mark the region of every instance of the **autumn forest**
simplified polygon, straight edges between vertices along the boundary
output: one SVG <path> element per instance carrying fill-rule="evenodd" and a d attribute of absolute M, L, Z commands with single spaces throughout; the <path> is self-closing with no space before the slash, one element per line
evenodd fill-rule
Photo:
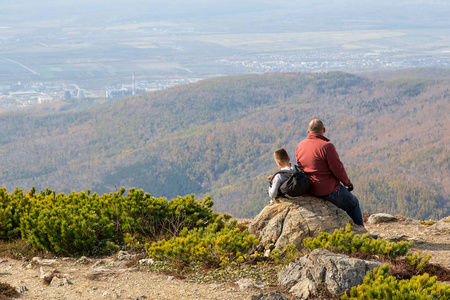
<path fill-rule="evenodd" d="M 327 130 L 326 136 L 334 143 L 355 187 L 353 193 L 358 196 L 364 211 L 398 214 L 418 219 L 441 218 L 450 214 L 450 175 L 449 171 L 450 153 L 450 69 L 412 69 L 403 71 L 353 74 L 339 72 L 321 73 L 276 73 L 215 78 L 156 92 L 130 97 L 111 104 L 76 110 L 64 109 L 64 105 L 45 111 L 0 114 L 0 186 L 11 192 L 17 187 L 26 190 L 34 186 L 37 190 L 49 188 L 59 193 L 89 189 L 100 194 L 116 191 L 121 187 L 142 189 L 156 197 L 174 198 L 178 195 L 196 194 L 196 199 L 211 195 L 215 211 L 229 213 L 236 217 L 254 217 L 269 201 L 267 193 L 267 176 L 277 171 L 272 156 L 273 150 L 285 146 L 294 162 L 296 145 L 306 136 L 307 125 L 313 117 L 323 120 Z"/>

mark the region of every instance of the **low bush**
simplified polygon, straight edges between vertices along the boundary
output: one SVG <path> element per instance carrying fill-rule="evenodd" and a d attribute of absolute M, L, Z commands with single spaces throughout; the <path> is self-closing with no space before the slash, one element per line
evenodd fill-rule
<path fill-rule="evenodd" d="M 450 298 L 450 286 L 444 283 L 436 283 L 436 277 L 431 277 L 427 274 L 415 276 L 408 280 L 402 280 L 398 281 L 395 277 L 389 275 L 389 265 L 384 265 L 379 268 L 374 269 L 373 272 L 368 272 L 364 279 L 363 284 L 356 287 L 352 287 L 348 295 L 344 295 L 340 298 L 343 300 L 362 300 L 385 299 L 428 299 L 445 300 Z"/>
<path fill-rule="evenodd" d="M 96 255 L 114 251 L 122 247 L 130 249 L 142 249 L 145 242 L 157 240 L 164 237 L 177 235 L 182 228 L 205 227 L 219 216 L 212 211 L 213 201 L 208 197 L 201 201 L 197 201 L 193 195 L 178 197 L 169 201 L 164 198 L 156 198 L 147 193 L 131 188 L 126 196 L 123 186 L 119 191 L 101 196 L 95 193 L 91 195 L 90 190 L 77 193 L 73 192 L 67 195 L 50 190 L 36 192 L 33 187 L 26 195 L 19 188 L 9 195 L 4 188 L 0 188 L 0 239 L 12 239 L 20 237 L 44 249 L 57 253 L 67 255 Z"/>
<path fill-rule="evenodd" d="M 412 242 L 405 242 L 401 241 L 396 243 L 381 239 L 373 239 L 369 238 L 369 233 L 361 235 L 356 234 L 352 231 L 352 227 L 349 223 L 345 228 L 336 229 L 332 235 L 325 232 L 320 233 L 316 239 L 309 238 L 304 241 L 304 245 L 311 250 L 319 248 L 328 249 L 337 252 L 350 253 L 361 252 L 373 255 L 378 255 L 387 257 L 394 260 L 397 257 L 406 255 L 409 249 L 412 245 Z"/>
<path fill-rule="evenodd" d="M 194 263 L 208 267 L 216 267 L 225 266 L 231 263 L 236 262 L 240 263 L 253 259 L 259 255 L 257 252 L 250 255 L 249 251 L 260 242 L 260 238 L 248 233 L 248 230 L 242 230 L 238 228 L 236 220 L 230 221 L 225 218 L 219 217 L 211 224 L 206 227 L 194 228 L 190 230 L 184 228 L 178 236 L 168 240 L 164 240 L 146 245 L 146 249 L 151 256 L 159 260 L 167 259 L 174 263 L 182 266 Z"/>

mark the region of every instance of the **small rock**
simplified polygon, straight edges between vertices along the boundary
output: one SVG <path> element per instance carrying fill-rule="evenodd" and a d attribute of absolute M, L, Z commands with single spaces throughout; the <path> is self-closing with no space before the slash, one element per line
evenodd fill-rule
<path fill-rule="evenodd" d="M 76 264 L 83 264 L 83 265 L 91 262 L 91 259 L 87 258 L 86 256 L 82 256 L 81 258 L 76 261 Z"/>
<path fill-rule="evenodd" d="M 268 257 L 266 258 L 270 257 L 271 250 L 269 249 L 267 249 L 264 253 L 264 257 Z"/>
<path fill-rule="evenodd" d="M 171 281 L 172 280 L 176 277 L 173 276 L 168 276 L 168 279 L 167 280 Z"/>
<path fill-rule="evenodd" d="M 117 255 L 117 259 L 120 260 L 124 260 L 129 259 L 133 256 L 128 253 L 129 252 L 123 251 L 119 251 Z"/>
<path fill-rule="evenodd" d="M 254 284 L 255 287 L 261 289 L 265 289 L 266 287 L 266 285 L 264 283 L 260 281 L 256 281 Z"/>
<path fill-rule="evenodd" d="M 91 266 L 91 268 L 98 268 L 100 266 L 105 265 L 105 262 L 101 260 L 98 261 Z"/>
<path fill-rule="evenodd" d="M 290 300 L 290 299 L 284 296 L 281 292 L 277 291 L 266 294 L 263 294 L 253 295 L 251 299 L 252 300 Z"/>
<path fill-rule="evenodd" d="M 106 290 L 102 295 L 102 297 L 106 297 L 108 294 L 108 293 Z"/>
<path fill-rule="evenodd" d="M 150 258 L 148 259 L 143 259 L 139 260 L 138 264 L 143 265 L 150 265 L 154 264 L 154 260 Z"/>
<path fill-rule="evenodd" d="M 0 261 L 0 265 L 2 263 L 8 262 L 8 260 L 6 259 L 1 259 Z"/>
<path fill-rule="evenodd" d="M 380 213 L 376 214 L 372 214 L 368 219 L 368 222 L 372 224 L 377 224 L 381 223 L 397 221 L 397 218 L 394 216 L 390 214 L 384 213 Z"/>
<path fill-rule="evenodd" d="M 48 273 L 43 274 L 39 277 L 42 279 L 43 279 L 45 284 L 50 284 L 55 276 L 57 274 L 53 272 L 50 272 Z"/>
<path fill-rule="evenodd" d="M 219 284 L 211 284 L 209 285 L 210 289 L 215 290 L 219 288 L 220 287 L 222 286 Z"/>
<path fill-rule="evenodd" d="M 23 293 L 29 290 L 28 289 L 26 286 L 19 286 L 21 287 L 17 288 L 18 293 Z"/>
<path fill-rule="evenodd" d="M 39 265 L 44 266 L 49 266 L 53 265 L 57 263 L 57 260 L 55 259 L 43 259 L 40 257 L 34 257 L 33 259 L 32 257 L 32 262 L 33 262 Z"/>
<path fill-rule="evenodd" d="M 242 290 L 248 289 L 253 287 L 254 285 L 252 280 L 247 278 L 243 278 L 236 282 L 235 282 L 239 287 Z"/>
<path fill-rule="evenodd" d="M 51 281 L 50 284 L 50 286 L 57 287 L 62 286 L 66 286 L 71 284 L 71 283 L 68 279 L 64 277 L 54 276 Z"/>
<path fill-rule="evenodd" d="M 136 300 L 146 299 L 148 298 L 144 295 L 140 295 L 142 296 L 132 296 L 131 299 Z"/>

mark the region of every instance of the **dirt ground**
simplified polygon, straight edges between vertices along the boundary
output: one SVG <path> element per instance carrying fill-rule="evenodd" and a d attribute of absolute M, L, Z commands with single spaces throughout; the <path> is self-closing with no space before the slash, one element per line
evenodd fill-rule
<path fill-rule="evenodd" d="M 0 257 L 0 282 L 6 282 L 21 291 L 19 299 L 152 299 L 180 300 L 185 299 L 251 299 L 252 295 L 269 292 L 267 287 L 253 287 L 241 290 L 238 284 L 232 282 L 224 283 L 201 284 L 189 282 L 189 280 L 147 271 L 134 267 L 127 267 L 129 260 L 125 257 L 115 256 L 84 261 L 71 258 L 59 258 L 55 260 L 37 260 L 29 262 Z M 395 222 L 376 224 L 366 223 L 366 227 L 369 232 L 380 237 L 396 241 L 405 240 L 414 240 L 412 251 L 422 250 L 422 255 L 432 254 L 431 263 L 450 268 L 450 221 L 432 225 L 423 225 L 418 221 L 404 218 Z"/>

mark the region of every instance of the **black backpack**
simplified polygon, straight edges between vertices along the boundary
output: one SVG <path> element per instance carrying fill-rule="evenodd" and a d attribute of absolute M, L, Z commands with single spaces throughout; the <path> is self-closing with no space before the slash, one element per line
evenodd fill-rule
<path fill-rule="evenodd" d="M 296 171 L 290 170 L 282 170 L 274 174 L 271 181 L 270 180 L 270 185 L 272 185 L 272 181 L 275 176 L 280 173 L 285 173 L 289 178 L 281 184 L 278 191 L 278 195 L 283 196 L 298 197 L 303 195 L 307 193 L 310 185 L 310 181 L 306 174 L 297 166 L 295 166 Z"/>

